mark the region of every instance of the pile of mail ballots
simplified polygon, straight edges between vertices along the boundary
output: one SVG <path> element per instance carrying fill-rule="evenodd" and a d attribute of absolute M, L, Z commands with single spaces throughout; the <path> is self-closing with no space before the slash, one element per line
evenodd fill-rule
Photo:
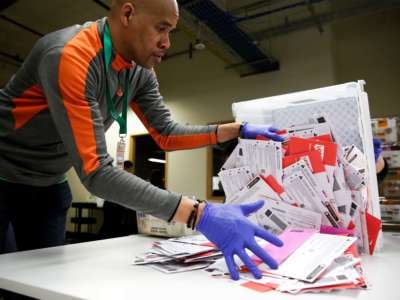
<path fill-rule="evenodd" d="M 249 251 L 250 256 L 262 271 L 262 279 L 256 279 L 247 270 L 240 260 L 234 260 L 240 269 L 240 279 L 233 283 L 258 292 L 267 292 L 272 290 L 294 294 L 309 292 L 328 292 L 336 290 L 367 288 L 367 284 L 362 271 L 360 259 L 355 242 L 357 238 L 346 235 L 323 234 L 314 229 L 298 229 L 290 228 L 278 235 L 285 245 L 278 247 L 261 240 L 256 240 L 279 264 L 278 269 L 272 270 Z M 230 278 L 229 272 L 223 259 L 220 259 L 205 269 L 208 274 L 215 278 Z"/>
<path fill-rule="evenodd" d="M 358 250 L 362 253 L 372 253 L 381 227 L 380 220 L 371 215 L 367 211 L 368 202 L 367 171 L 367 163 L 364 153 L 354 145 L 344 147 L 336 142 L 328 122 L 324 120 L 319 123 L 301 124 L 284 129 L 280 132 L 285 142 L 277 142 L 260 137 L 255 140 L 239 139 L 239 143 L 221 168 L 219 175 L 226 197 L 226 203 L 239 204 L 251 202 L 261 199 L 265 199 L 265 206 L 254 215 L 250 216 L 251 220 L 273 233 L 278 234 L 289 228 L 299 228 L 321 230 L 345 229 L 352 231 L 357 240 Z"/>
<path fill-rule="evenodd" d="M 154 242 L 151 249 L 145 253 L 142 254 L 135 257 L 133 264 L 136 265 L 147 265 L 162 272 L 169 274 L 195 270 L 205 268 L 214 263 L 218 259 L 222 257 L 222 253 L 210 242 L 202 235 L 195 235 L 191 236 L 187 236 Z"/>
<path fill-rule="evenodd" d="M 340 232 L 340 234 L 324 234 L 315 229 L 301 229 L 289 228 L 278 235 L 283 242 L 283 247 L 277 247 L 261 239 L 256 238 L 258 244 L 279 263 L 278 269 L 272 270 L 257 257 L 247 250 L 249 255 L 253 261 L 260 269 L 263 275 L 261 279 L 255 279 L 240 260 L 235 257 L 235 262 L 240 272 L 240 280 L 232 281 L 223 256 L 204 236 L 200 234 L 154 242 L 151 249 L 145 253 L 135 257 L 133 264 L 138 265 L 146 265 L 164 273 L 169 274 L 204 269 L 204 275 L 214 278 L 221 278 L 238 285 L 259 292 L 275 291 L 295 294 L 307 292 L 325 292 L 335 290 L 366 288 L 367 284 L 362 272 L 361 261 L 357 250 L 355 237 L 349 236 L 348 232 Z"/>

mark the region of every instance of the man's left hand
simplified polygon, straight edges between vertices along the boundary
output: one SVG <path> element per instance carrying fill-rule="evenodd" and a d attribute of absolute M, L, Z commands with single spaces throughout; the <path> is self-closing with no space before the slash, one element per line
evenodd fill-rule
<path fill-rule="evenodd" d="M 275 141 L 282 142 L 284 141 L 283 137 L 278 134 L 279 129 L 273 126 L 269 125 L 252 124 L 245 122 L 247 123 L 242 124 L 240 134 L 240 136 L 246 139 L 254 139 L 258 136 L 262 136 Z"/>

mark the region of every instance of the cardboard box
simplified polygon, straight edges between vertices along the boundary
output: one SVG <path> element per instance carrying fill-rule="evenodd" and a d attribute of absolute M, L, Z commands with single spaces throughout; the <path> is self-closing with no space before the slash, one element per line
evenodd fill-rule
<path fill-rule="evenodd" d="M 371 124 L 374 136 L 380 139 L 383 143 L 388 144 L 393 144 L 398 142 L 399 140 L 399 129 L 400 123 L 398 118 L 396 117 L 388 117 L 386 118 L 377 118 L 371 119 Z"/>
<path fill-rule="evenodd" d="M 383 194 L 388 198 L 395 198 L 400 197 L 400 179 L 385 179 L 382 184 L 383 186 L 382 185 Z"/>
<path fill-rule="evenodd" d="M 191 229 L 187 229 L 185 224 L 178 223 L 172 222 L 169 223 L 161 219 L 148 215 L 141 213 L 137 213 L 137 221 L 138 229 L 139 233 L 144 234 L 156 236 L 171 237 L 178 237 L 194 233 Z"/>
<path fill-rule="evenodd" d="M 382 155 L 385 160 L 388 164 L 389 168 L 400 168 L 400 146 L 393 146 L 386 149 L 385 148 L 382 152 Z"/>
<path fill-rule="evenodd" d="M 384 200 L 386 201 L 381 201 L 381 206 L 380 204 L 381 210 L 381 218 L 383 223 L 399 223 L 400 225 L 400 200 Z"/>

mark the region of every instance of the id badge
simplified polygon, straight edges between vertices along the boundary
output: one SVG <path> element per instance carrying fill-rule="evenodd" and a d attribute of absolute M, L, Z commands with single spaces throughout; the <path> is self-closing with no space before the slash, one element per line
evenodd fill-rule
<path fill-rule="evenodd" d="M 116 166 L 121 169 L 125 169 L 124 168 L 125 153 L 126 145 L 124 137 L 121 137 L 117 144 L 116 159 Z"/>

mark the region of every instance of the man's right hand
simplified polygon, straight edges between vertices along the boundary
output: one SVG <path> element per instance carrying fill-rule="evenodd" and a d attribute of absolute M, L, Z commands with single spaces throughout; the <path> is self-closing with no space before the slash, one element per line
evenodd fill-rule
<path fill-rule="evenodd" d="M 239 274 L 234 261 L 234 255 L 237 255 L 244 263 L 250 272 L 258 279 L 262 276 L 261 272 L 247 254 L 245 250 L 247 248 L 256 255 L 271 268 L 275 270 L 278 266 L 277 262 L 262 249 L 255 241 L 255 236 L 262 238 L 271 243 L 279 247 L 283 245 L 282 241 L 262 228 L 252 223 L 247 216 L 261 208 L 264 204 L 263 199 L 253 203 L 240 205 L 222 204 L 213 204 L 207 203 L 201 212 L 200 219 L 197 225 L 196 230 L 202 233 L 221 250 L 225 258 L 227 266 L 233 280 L 239 280 Z"/>

